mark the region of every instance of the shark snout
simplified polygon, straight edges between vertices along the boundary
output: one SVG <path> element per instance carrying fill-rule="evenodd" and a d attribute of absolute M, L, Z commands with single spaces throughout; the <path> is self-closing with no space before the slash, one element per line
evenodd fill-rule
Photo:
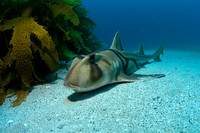
<path fill-rule="evenodd" d="M 69 88 L 75 91 L 78 91 L 80 87 L 76 84 L 75 84 L 68 82 L 64 82 L 64 86 Z"/>
<path fill-rule="evenodd" d="M 72 88 L 79 88 L 78 84 L 68 81 L 64 81 L 64 86 Z"/>
<path fill-rule="evenodd" d="M 79 88 L 79 86 L 75 84 L 71 84 L 73 83 L 67 85 L 71 88 Z"/>

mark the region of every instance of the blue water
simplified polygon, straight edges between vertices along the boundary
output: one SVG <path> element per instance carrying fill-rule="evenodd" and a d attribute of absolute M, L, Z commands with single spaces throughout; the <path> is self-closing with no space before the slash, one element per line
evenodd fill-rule
<path fill-rule="evenodd" d="M 116 0 L 83 0 L 83 5 L 87 8 L 89 12 L 89 16 L 97 25 L 94 31 L 95 35 L 104 43 L 108 46 L 111 44 L 114 35 L 116 31 L 120 31 L 121 38 L 124 45 L 125 49 L 136 49 L 141 42 L 144 46 L 144 48 L 151 49 L 157 48 L 160 45 L 164 45 L 165 48 L 172 49 L 200 49 L 200 0 L 178 0 L 174 1 L 168 0 L 122 0 L 124 1 Z"/>

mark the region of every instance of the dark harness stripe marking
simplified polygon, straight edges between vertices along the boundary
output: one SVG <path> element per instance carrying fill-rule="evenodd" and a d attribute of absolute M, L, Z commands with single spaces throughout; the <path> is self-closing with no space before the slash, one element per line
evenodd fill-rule
<path fill-rule="evenodd" d="M 129 60 L 132 60 L 135 64 L 137 68 L 138 69 L 139 69 L 138 65 L 135 59 L 129 58 L 127 58 L 124 56 L 119 52 L 113 49 L 108 49 L 111 51 L 116 54 L 119 59 L 121 60 L 123 66 L 123 70 L 125 74 L 125 70 L 128 68 Z M 124 58 L 124 60 L 123 59 L 121 58 Z M 125 60 L 125 64 L 124 61 Z"/>
<path fill-rule="evenodd" d="M 90 69 L 91 67 L 90 72 L 90 77 L 91 81 L 94 81 L 92 82 L 97 81 L 101 76 L 102 78 L 103 73 L 99 66 L 97 65 L 99 64 L 95 64 L 95 54 L 91 54 L 90 56 L 89 54 Z"/>
<path fill-rule="evenodd" d="M 101 76 L 102 78 L 103 73 L 99 66 L 96 64 L 91 63 L 90 66 L 91 67 L 90 72 L 90 77 L 91 81 L 94 81 L 92 82 L 97 81 Z"/>
<path fill-rule="evenodd" d="M 128 60 L 132 60 L 135 64 L 138 70 L 139 69 L 141 68 L 139 67 L 138 66 L 138 65 L 135 59 L 129 58 L 126 59 Z"/>
<path fill-rule="evenodd" d="M 122 62 L 123 70 L 125 72 L 126 69 L 127 63 L 126 63 L 126 58 L 120 53 L 119 52 L 113 49 L 109 49 L 111 52 L 113 52 L 120 60 Z M 124 57 L 124 60 L 123 60 Z M 125 60 L 125 61 L 124 60 Z M 126 64 L 126 65 L 125 65 Z"/>

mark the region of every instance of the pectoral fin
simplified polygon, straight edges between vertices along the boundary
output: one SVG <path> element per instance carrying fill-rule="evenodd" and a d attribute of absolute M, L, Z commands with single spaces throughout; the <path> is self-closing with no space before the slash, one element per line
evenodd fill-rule
<path fill-rule="evenodd" d="M 163 74 L 155 74 L 147 75 L 137 74 L 127 75 L 123 73 L 121 73 L 118 78 L 118 82 L 134 82 L 140 80 L 145 80 L 143 81 L 148 80 L 154 78 L 158 78 L 165 77 L 165 75 Z"/>

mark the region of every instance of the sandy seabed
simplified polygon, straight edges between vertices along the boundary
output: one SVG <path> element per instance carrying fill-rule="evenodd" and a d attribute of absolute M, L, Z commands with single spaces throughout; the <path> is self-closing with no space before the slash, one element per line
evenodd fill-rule
<path fill-rule="evenodd" d="M 194 133 L 200 132 L 200 51 L 180 51 L 166 50 L 164 54 L 161 58 L 163 62 L 154 62 L 137 71 L 140 74 L 165 74 L 166 77 L 131 83 L 117 84 L 104 87 L 96 91 L 88 93 L 77 93 L 63 86 L 63 82 L 66 72 L 65 70 L 58 70 L 58 79 L 54 82 L 42 85 L 33 86 L 31 91 L 25 101 L 21 105 L 14 108 L 10 107 L 12 102 L 16 97 L 7 98 L 4 104 L 0 108 L 0 133 L 34 133 L 45 132 L 43 133 L 56 132 L 120 132 L 138 133 L 147 132 L 176 132 L 183 133 L 187 132 Z M 147 51 L 151 53 L 152 51 Z"/>

